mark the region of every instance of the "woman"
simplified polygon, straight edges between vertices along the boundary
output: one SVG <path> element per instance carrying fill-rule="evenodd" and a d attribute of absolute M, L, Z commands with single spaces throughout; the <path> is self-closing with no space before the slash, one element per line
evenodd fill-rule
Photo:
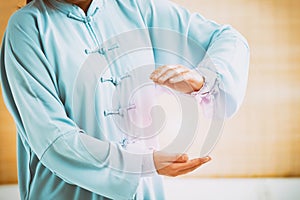
<path fill-rule="evenodd" d="M 112 92 L 129 70 L 124 65 L 140 65 L 151 63 L 159 67 L 149 77 L 156 83 L 186 93 L 221 102 L 226 99 L 225 116 L 231 116 L 241 104 L 245 91 L 247 79 L 249 54 L 247 43 L 243 37 L 229 26 L 222 26 L 207 20 L 198 14 L 192 14 L 174 3 L 163 0 L 34 0 L 14 14 L 10 20 L 4 38 L 1 51 L 1 78 L 4 100 L 17 125 L 18 137 L 18 170 L 21 199 L 164 199 L 161 175 L 174 176 L 189 173 L 211 159 L 209 157 L 190 159 L 184 154 L 168 154 L 163 151 L 155 151 L 144 143 L 132 142 L 122 136 L 110 117 L 117 112 L 105 110 L 110 105 Z M 200 64 L 197 71 L 181 63 L 175 63 L 152 46 L 160 41 L 160 31 L 152 31 L 153 28 L 172 31 L 190 38 L 208 53 L 199 53 Z M 142 44 L 143 50 L 121 58 L 112 64 L 108 64 L 127 46 L 136 45 L 139 40 Z M 93 108 L 88 107 L 91 100 L 88 91 L 101 90 L 93 102 Z M 112 65 L 108 76 L 104 77 L 105 72 L 99 72 L 97 66 Z M 149 153 L 141 154 L 128 153 L 127 149 L 136 148 Z M 106 41 L 118 41 L 116 45 Z M 94 108 L 102 111 L 94 114 Z M 81 75 L 87 72 L 80 83 Z M 95 68 L 88 69 L 96 62 Z M 130 41 L 121 38 L 131 37 Z M 207 63 L 206 55 L 210 55 Z M 101 79 L 101 83 L 95 82 Z"/>

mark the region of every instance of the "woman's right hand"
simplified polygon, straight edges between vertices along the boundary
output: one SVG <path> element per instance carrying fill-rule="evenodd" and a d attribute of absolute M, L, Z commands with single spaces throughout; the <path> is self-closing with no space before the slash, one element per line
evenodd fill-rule
<path fill-rule="evenodd" d="M 157 151 L 153 153 L 154 164 L 158 174 L 168 176 L 175 177 L 179 175 L 183 175 L 193 171 L 205 163 L 211 160 L 209 156 L 201 158 L 197 158 L 189 160 L 187 154 L 171 154 L 165 153 L 161 151 Z"/>

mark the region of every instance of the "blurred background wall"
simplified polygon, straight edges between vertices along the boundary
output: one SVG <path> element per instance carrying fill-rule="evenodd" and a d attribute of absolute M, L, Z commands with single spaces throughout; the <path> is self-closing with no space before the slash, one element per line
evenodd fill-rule
<path fill-rule="evenodd" d="M 186 7 L 220 23 L 228 23 L 237 29 L 247 38 L 251 48 L 251 58 L 249 84 L 245 101 L 237 115 L 230 119 L 226 124 L 222 138 L 212 154 L 213 162 L 187 176 L 199 177 L 300 177 L 300 36 L 300 1 L 296 0 L 187 0 L 173 0 Z M 16 133 L 13 121 L 5 107 L 2 98 L 0 98 L 0 184 L 17 183 L 16 163 Z M 0 1 L 0 36 L 2 39 L 9 16 L 26 2 L 22 0 Z"/>

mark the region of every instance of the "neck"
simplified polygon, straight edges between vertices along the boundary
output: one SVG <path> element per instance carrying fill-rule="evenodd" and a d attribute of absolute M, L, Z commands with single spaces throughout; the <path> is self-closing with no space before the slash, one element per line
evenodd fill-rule
<path fill-rule="evenodd" d="M 75 5 L 79 7 L 86 13 L 87 13 L 89 7 L 93 0 L 58 0 L 56 1 L 61 1 L 71 4 Z"/>
<path fill-rule="evenodd" d="M 76 5 L 82 9 L 86 14 L 87 12 L 87 11 L 92 1 L 93 0 L 87 0 L 85 1 L 84 1 L 76 3 L 74 4 Z"/>

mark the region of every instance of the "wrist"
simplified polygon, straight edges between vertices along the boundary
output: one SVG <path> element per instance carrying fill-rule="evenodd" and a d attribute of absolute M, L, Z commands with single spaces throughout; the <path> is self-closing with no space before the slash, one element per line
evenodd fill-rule
<path fill-rule="evenodd" d="M 198 77 L 194 83 L 192 83 L 192 88 L 194 90 L 190 93 L 195 93 L 200 91 L 203 87 L 205 82 L 205 78 L 202 76 L 201 75 L 199 79 Z"/>

